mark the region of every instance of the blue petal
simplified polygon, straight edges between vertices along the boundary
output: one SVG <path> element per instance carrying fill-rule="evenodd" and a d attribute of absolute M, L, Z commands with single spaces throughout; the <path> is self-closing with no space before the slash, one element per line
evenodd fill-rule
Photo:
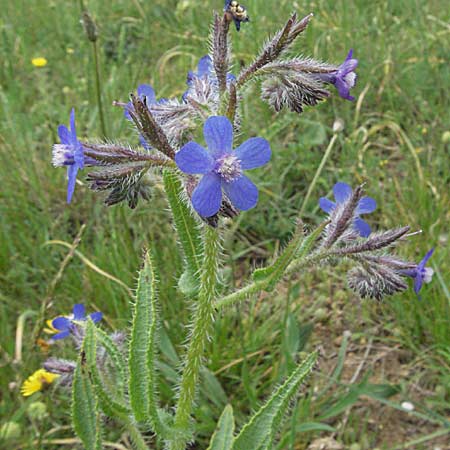
<path fill-rule="evenodd" d="M 139 141 L 142 146 L 143 147 L 148 150 L 151 148 L 149 144 L 146 141 L 144 137 L 140 134 L 139 137 Z"/>
<path fill-rule="evenodd" d="M 58 128 L 58 133 L 61 143 L 66 145 L 70 145 L 72 141 L 71 133 L 65 125 L 60 125 Z"/>
<path fill-rule="evenodd" d="M 336 204 L 330 200 L 324 197 L 323 197 L 319 199 L 319 205 L 322 210 L 327 213 L 330 213 L 336 206 Z"/>
<path fill-rule="evenodd" d="M 132 102 L 130 102 L 132 101 L 128 102 L 124 108 L 124 116 L 127 120 L 132 121 L 132 118 L 129 111 L 133 111 L 134 109 Z"/>
<path fill-rule="evenodd" d="M 203 177 L 194 191 L 192 195 L 192 203 L 194 208 L 201 217 L 208 217 L 212 216 L 218 212 L 220 208 L 222 200 L 222 196 L 220 178 L 217 174 L 211 172 L 203 176 Z"/>
<path fill-rule="evenodd" d="M 364 197 L 359 201 L 358 205 L 357 210 L 356 209 L 357 214 L 366 214 L 371 213 L 376 210 L 377 205 L 376 201 L 372 198 L 368 197 Z"/>
<path fill-rule="evenodd" d="M 52 340 L 56 340 L 63 339 L 69 336 L 70 334 L 70 330 L 68 329 L 66 330 L 56 334 L 51 337 Z"/>
<path fill-rule="evenodd" d="M 103 314 L 102 312 L 95 312 L 91 314 L 89 316 L 94 323 L 96 323 L 102 320 Z"/>
<path fill-rule="evenodd" d="M 271 157 L 271 153 L 270 146 L 268 141 L 262 138 L 258 137 L 254 137 L 247 140 L 241 145 L 235 149 L 235 154 L 241 162 L 241 169 L 246 170 L 256 168 L 261 166 L 265 164 L 269 161 Z"/>
<path fill-rule="evenodd" d="M 75 122 L 75 112 L 73 108 L 72 108 L 70 116 L 70 122 L 71 136 L 72 144 L 74 144 L 74 146 L 77 142 L 77 136 Z"/>
<path fill-rule="evenodd" d="M 233 205 L 240 210 L 244 211 L 253 208 L 257 204 L 258 200 L 258 189 L 250 179 L 243 175 L 236 180 L 229 182 L 222 182 L 222 186 L 225 192 Z"/>
<path fill-rule="evenodd" d="M 340 182 L 339 182 L 334 185 L 333 190 L 334 195 L 337 203 L 342 203 L 346 201 L 351 195 L 352 193 L 352 189 L 348 184 Z"/>
<path fill-rule="evenodd" d="M 226 79 L 228 83 L 236 81 L 236 76 L 234 74 L 228 73 L 226 77 Z"/>
<path fill-rule="evenodd" d="M 426 265 L 426 264 L 432 255 L 435 249 L 436 248 L 433 248 L 427 252 L 425 256 L 420 262 L 418 265 L 418 271 L 420 271 L 424 269 Z"/>
<path fill-rule="evenodd" d="M 197 75 L 198 77 L 202 77 L 204 75 L 208 75 L 211 73 L 212 69 L 212 61 L 209 55 L 205 55 L 207 56 L 202 57 L 199 61 L 197 69 L 198 70 Z"/>
<path fill-rule="evenodd" d="M 142 84 L 138 86 L 137 91 L 139 97 L 146 97 L 146 105 L 150 105 L 156 102 L 156 97 L 154 89 L 150 85 L 144 84 Z"/>
<path fill-rule="evenodd" d="M 85 319 L 86 316 L 85 307 L 83 304 L 75 304 L 73 307 L 73 320 L 81 320 Z"/>
<path fill-rule="evenodd" d="M 208 118 L 204 125 L 204 137 L 209 151 L 216 159 L 222 155 L 231 152 L 233 140 L 233 130 L 232 125 L 228 118 L 221 116 L 214 116 L 209 118 Z"/>
<path fill-rule="evenodd" d="M 57 317 L 52 321 L 52 325 L 55 329 L 63 331 L 66 330 L 70 329 L 71 325 L 71 321 L 65 317 Z"/>
<path fill-rule="evenodd" d="M 420 289 L 421 290 L 423 283 L 423 277 L 419 274 L 418 273 L 414 280 L 414 292 L 417 294 L 419 294 Z"/>
<path fill-rule="evenodd" d="M 371 228 L 367 222 L 366 222 L 362 219 L 358 217 L 354 220 L 354 224 L 355 228 L 359 231 L 361 237 L 368 237 L 371 233 Z"/>
<path fill-rule="evenodd" d="M 191 141 L 182 147 L 175 155 L 175 161 L 180 170 L 186 173 L 193 174 L 205 174 L 212 171 L 214 164 L 214 160 L 207 150 L 195 142 Z"/>
<path fill-rule="evenodd" d="M 70 203 L 72 199 L 75 188 L 76 178 L 78 170 L 78 166 L 74 164 L 69 166 L 68 165 L 67 174 L 68 178 L 67 195 L 67 203 Z"/>
<path fill-rule="evenodd" d="M 346 100 L 353 101 L 355 100 L 355 97 L 351 96 L 350 93 L 350 88 L 346 82 L 340 77 L 338 76 L 335 81 L 335 85 L 338 91 L 340 97 Z"/>

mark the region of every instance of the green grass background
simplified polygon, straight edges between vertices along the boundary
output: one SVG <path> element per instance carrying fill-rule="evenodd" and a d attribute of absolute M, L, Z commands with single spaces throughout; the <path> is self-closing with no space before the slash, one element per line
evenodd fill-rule
<path fill-rule="evenodd" d="M 408 352 L 406 366 L 414 369 L 398 379 L 398 399 L 406 398 L 417 383 L 428 393 L 419 411 L 439 431 L 448 410 L 450 351 L 448 222 L 450 218 L 449 16 L 445 1 L 394 0 L 390 1 L 343 0 L 293 1 L 247 0 L 251 20 L 238 35 L 233 28 L 234 72 L 250 62 L 268 33 L 278 30 L 291 11 L 316 14 L 306 33 L 297 41 L 294 52 L 340 63 L 352 46 L 359 61 L 356 104 L 336 97 L 301 115 L 283 111 L 278 117 L 260 100 L 256 84 L 248 90 L 249 99 L 242 111 L 244 134 L 269 138 L 273 151 L 272 163 L 252 175 L 262 190 L 258 208 L 243 216 L 227 232 L 224 261 L 232 267 L 236 284 L 253 265 L 269 257 L 287 240 L 293 228 L 293 221 L 330 139 L 334 120 L 341 118 L 346 124 L 305 209 L 304 221 L 313 224 L 320 220 L 316 199 L 329 193 L 334 182 L 367 183 L 367 191 L 378 200 L 378 211 L 370 217 L 374 228 L 408 224 L 424 231 L 401 246 L 401 254 L 418 261 L 431 246 L 437 247 L 430 265 L 437 271 L 432 284 L 424 288 L 422 302 L 410 291 L 379 304 L 359 301 L 345 287 L 344 271 L 329 269 L 300 274 L 273 295 L 224 312 L 215 324 L 216 339 L 210 346 L 201 404 L 196 413 L 200 426 L 198 449 L 203 447 L 225 402 L 232 401 L 240 423 L 287 373 L 298 350 L 321 345 L 325 330 L 334 340 L 349 328 L 359 340 L 376 342 Z M 32 340 L 32 328 L 41 326 L 34 314 L 26 320 L 21 361 L 15 361 L 15 334 L 19 316 L 26 311 L 38 313 L 44 299 L 50 300 L 49 318 L 65 312 L 78 301 L 105 312 L 107 325 L 118 330 L 131 320 L 127 290 L 93 270 L 75 254 L 54 287 L 51 287 L 68 249 L 49 240 L 73 242 L 82 225 L 86 225 L 78 251 L 91 262 L 133 289 L 143 247 L 151 245 L 155 250 L 161 281 L 161 301 L 165 335 L 162 395 L 166 403 L 171 400 L 177 355 L 182 353 L 190 310 L 175 290 L 175 277 L 182 270 L 166 205 L 158 185 L 154 188 L 154 200 L 132 211 L 124 206 L 109 208 L 84 185 L 78 185 L 72 205 L 65 204 L 65 173 L 51 166 L 51 146 L 57 140 L 56 125 L 68 122 L 70 107 L 76 107 L 79 136 L 100 139 L 92 51 L 80 24 L 80 5 L 78 1 L 0 0 L 0 261 L 1 421 L 17 421 L 23 432 L 10 448 L 60 448 L 46 440 L 72 437 L 67 416 L 68 396 L 60 392 L 45 393 L 24 401 L 18 394 L 18 386 L 44 360 Z M 86 2 L 99 27 L 103 94 L 109 140 L 137 140 L 120 109 L 110 106 L 113 100 L 126 100 L 139 83 L 152 83 L 159 97 L 180 96 L 184 90 L 186 74 L 206 52 L 211 10 L 222 8 L 222 1 L 94 0 Z M 360 425 L 361 417 L 371 417 L 362 405 L 362 415 L 350 413 L 343 426 L 338 426 L 351 402 L 347 397 L 351 390 L 326 370 L 319 368 L 283 431 L 281 449 L 305 449 L 309 441 L 333 433 L 325 428 L 307 432 L 299 424 L 320 421 L 335 429 L 335 437 L 347 447 L 357 443 L 362 448 L 389 448 L 372 428 Z M 51 415 L 41 421 L 29 416 L 28 404 L 37 398 L 46 403 Z M 49 61 L 45 68 L 34 68 L 30 60 L 40 55 Z M 322 397 L 315 394 L 314 385 L 331 384 Z M 343 407 L 327 418 L 325 412 L 341 400 Z M 107 439 L 120 441 L 120 432 L 112 426 Z M 407 448 L 431 448 L 429 440 Z M 407 438 L 413 441 L 424 437 L 420 430 Z M 51 349 L 54 354 L 68 352 L 64 349 Z"/>

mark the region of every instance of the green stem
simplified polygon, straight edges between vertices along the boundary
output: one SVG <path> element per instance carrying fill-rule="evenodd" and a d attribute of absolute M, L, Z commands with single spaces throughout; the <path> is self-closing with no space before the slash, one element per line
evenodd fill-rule
<path fill-rule="evenodd" d="M 302 217 L 307 204 L 311 194 L 322 171 L 325 164 L 331 153 L 331 151 L 337 138 L 337 134 L 334 134 L 328 146 L 319 166 L 312 181 L 309 186 L 308 190 L 301 207 L 299 214 L 300 217 Z"/>
<path fill-rule="evenodd" d="M 98 50 L 97 46 L 96 41 L 92 41 L 94 58 L 95 67 L 96 91 L 98 108 L 99 112 L 101 128 L 101 131 L 104 138 L 107 136 L 102 102 L 101 91 L 100 70 L 99 63 Z"/>
<path fill-rule="evenodd" d="M 190 419 L 195 399 L 196 389 L 203 356 L 213 322 L 215 289 L 217 276 L 218 254 L 219 243 L 217 231 L 211 227 L 206 227 L 204 246 L 204 256 L 201 277 L 201 286 L 196 310 L 194 316 L 190 341 L 185 360 L 174 424 L 177 431 L 176 435 L 171 442 L 170 450 L 184 450 L 189 439 L 189 432 Z"/>
<path fill-rule="evenodd" d="M 258 293 L 265 289 L 269 283 L 266 279 L 260 281 L 256 281 L 230 294 L 223 297 L 215 302 L 215 307 L 218 309 L 234 304 L 249 297 L 250 295 Z M 305 258 L 294 260 L 287 268 L 284 275 L 288 275 L 321 260 L 328 256 L 328 253 L 324 252 L 313 254 Z"/>

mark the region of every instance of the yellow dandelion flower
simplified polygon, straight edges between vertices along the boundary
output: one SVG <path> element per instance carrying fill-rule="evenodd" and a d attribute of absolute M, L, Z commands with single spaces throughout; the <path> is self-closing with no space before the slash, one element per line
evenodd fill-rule
<path fill-rule="evenodd" d="M 33 66 L 38 67 L 38 68 L 46 66 L 48 61 L 47 60 L 46 58 L 42 57 L 35 57 L 37 58 L 33 58 L 31 62 L 32 62 Z"/>
<path fill-rule="evenodd" d="M 56 380 L 60 375 L 49 372 L 44 369 L 39 369 L 32 374 L 28 378 L 22 385 L 21 390 L 21 394 L 26 397 L 31 395 L 45 388 Z"/>

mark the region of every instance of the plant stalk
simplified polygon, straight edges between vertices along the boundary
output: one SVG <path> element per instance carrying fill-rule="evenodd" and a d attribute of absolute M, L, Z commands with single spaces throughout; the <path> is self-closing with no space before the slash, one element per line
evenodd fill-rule
<path fill-rule="evenodd" d="M 97 102 L 99 113 L 101 129 L 102 136 L 105 138 L 107 137 L 104 115 L 102 100 L 101 92 L 100 69 L 99 64 L 98 49 L 96 41 L 92 42 L 93 49 L 95 69 L 96 87 Z"/>
<path fill-rule="evenodd" d="M 192 327 L 192 332 L 185 360 L 178 402 L 174 422 L 177 433 L 170 445 L 170 450 L 184 450 L 189 439 L 189 429 L 192 411 L 195 399 L 196 389 L 203 356 L 213 322 L 215 306 L 214 301 L 217 275 L 219 240 L 217 230 L 211 227 L 206 227 L 204 245 L 204 256 L 201 275 L 201 286 Z"/>

